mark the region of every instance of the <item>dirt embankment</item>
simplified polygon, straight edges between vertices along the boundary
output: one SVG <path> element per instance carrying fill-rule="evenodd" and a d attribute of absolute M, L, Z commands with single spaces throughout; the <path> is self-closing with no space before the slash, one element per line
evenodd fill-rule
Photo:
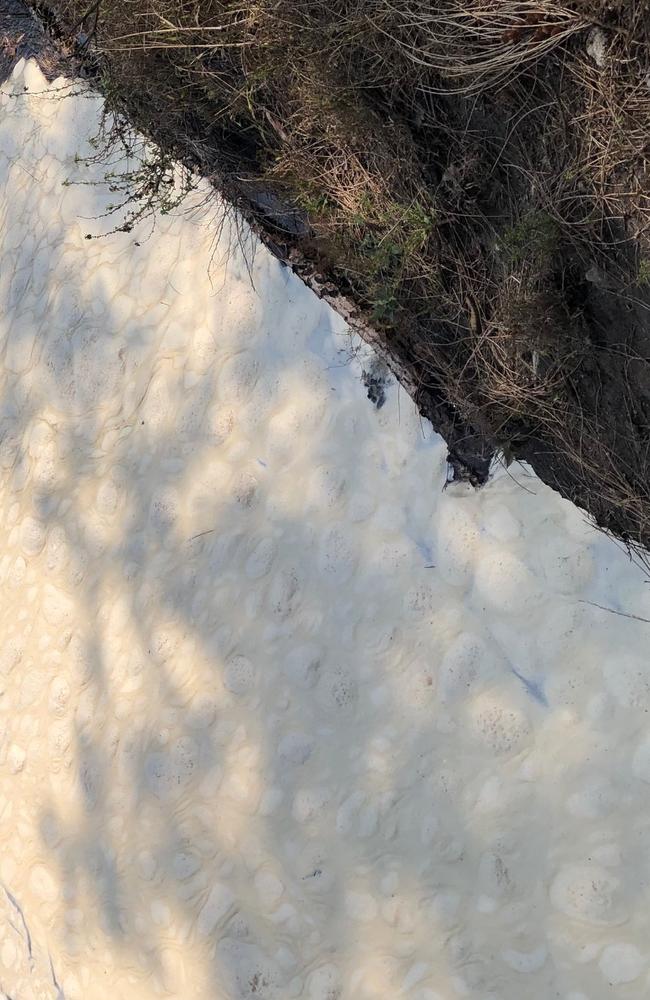
<path fill-rule="evenodd" d="M 260 231 L 268 245 L 378 346 L 420 407 L 446 439 L 456 472 L 480 484 L 494 455 L 529 461 L 542 478 L 587 510 L 600 525 L 635 545 L 650 547 L 650 85 L 650 4 L 577 0 L 562 6 L 548 0 L 483 4 L 477 0 L 444 0 L 436 7 L 414 0 L 408 18 L 386 0 L 337 0 L 327 5 L 260 0 L 243 8 L 226 0 L 143 1 L 126 5 L 120 0 L 49 0 L 33 4 L 57 39 L 56 47 L 102 87 L 113 110 L 159 142 L 165 155 L 176 155 L 209 177 Z M 130 203 L 135 212 L 164 198 L 165 164 L 158 163 Z"/>

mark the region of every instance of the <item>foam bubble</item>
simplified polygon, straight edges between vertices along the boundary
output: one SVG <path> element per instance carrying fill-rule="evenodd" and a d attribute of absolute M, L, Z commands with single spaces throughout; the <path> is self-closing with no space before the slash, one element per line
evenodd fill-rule
<path fill-rule="evenodd" d="M 457 586 L 465 585 L 471 581 L 477 564 L 480 542 L 480 532 L 473 514 L 459 497 L 444 499 L 439 511 L 437 529 L 437 549 L 434 561 L 438 572 L 448 583 Z"/>
<path fill-rule="evenodd" d="M 520 752 L 530 739 L 531 728 L 526 717 L 517 709 L 492 700 L 488 694 L 477 697 L 471 704 L 471 718 L 473 731 L 483 743 L 497 755 Z"/>
<path fill-rule="evenodd" d="M 33 867 L 30 873 L 29 880 L 29 885 L 32 892 L 40 899 L 49 903 L 56 901 L 59 897 L 59 888 L 52 874 L 45 866 L 41 864 Z"/>
<path fill-rule="evenodd" d="M 338 584 L 343 583 L 351 578 L 356 562 L 356 557 L 352 546 L 348 537 L 337 527 L 327 528 L 322 540 L 319 561 L 320 570 L 325 576 Z"/>
<path fill-rule="evenodd" d="M 627 708 L 639 707 L 644 708 L 650 703 L 650 667 L 645 658 L 626 653 L 622 653 L 606 662 L 603 668 L 603 672 L 607 688 L 620 704 Z"/>
<path fill-rule="evenodd" d="M 21 542 L 22 548 L 26 555 L 30 557 L 38 555 L 44 548 L 47 536 L 44 524 L 32 517 L 27 516 L 23 521 L 21 525 Z"/>
<path fill-rule="evenodd" d="M 333 1000 L 341 995 L 340 990 L 342 980 L 340 971 L 336 965 L 330 963 L 320 966 L 311 973 L 308 980 L 308 994 L 309 1000 Z"/>
<path fill-rule="evenodd" d="M 627 910 L 624 904 L 621 883 L 613 873 L 599 866 L 574 864 L 565 866 L 555 877 L 550 887 L 550 898 L 553 905 L 568 917 L 596 925 L 613 926 L 624 923 L 628 916 Z"/>
<path fill-rule="evenodd" d="M 599 962 L 599 967 L 603 975 L 610 985 L 616 986 L 625 984 L 635 981 L 641 974 L 648 961 L 634 945 L 627 943 L 610 944 L 604 949 Z"/>
<path fill-rule="evenodd" d="M 238 696 L 242 696 L 248 693 L 253 688 L 256 678 L 256 673 L 255 668 L 248 658 L 240 654 L 236 654 L 230 658 L 226 664 L 224 675 L 224 683 L 227 689 L 232 693 Z"/>
<path fill-rule="evenodd" d="M 490 608 L 502 612 L 514 615 L 523 614 L 537 605 L 540 598 L 540 584 L 526 564 L 513 552 L 494 546 L 484 553 L 478 562 L 475 577 L 476 596 Z"/>
<path fill-rule="evenodd" d="M 475 687 L 477 679 L 485 669 L 488 658 L 488 651 L 482 640 L 469 633 L 463 633 L 452 642 L 445 655 L 440 666 L 438 676 L 438 687 L 442 702 L 452 701 L 466 696 L 469 690 Z"/>

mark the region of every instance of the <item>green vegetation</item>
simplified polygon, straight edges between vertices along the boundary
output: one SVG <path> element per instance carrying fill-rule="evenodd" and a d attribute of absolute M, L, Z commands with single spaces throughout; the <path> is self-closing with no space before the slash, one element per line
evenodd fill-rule
<path fill-rule="evenodd" d="M 650 287 L 650 260 L 646 259 L 642 259 L 640 262 L 637 275 L 637 284 L 642 287 Z"/>
<path fill-rule="evenodd" d="M 530 259 L 536 267 L 546 269 L 551 262 L 552 255 L 558 248 L 560 237 L 560 226 L 550 215 L 543 211 L 534 211 L 525 214 L 517 223 L 504 231 L 501 242 L 504 258 L 514 265 L 521 264 Z"/>

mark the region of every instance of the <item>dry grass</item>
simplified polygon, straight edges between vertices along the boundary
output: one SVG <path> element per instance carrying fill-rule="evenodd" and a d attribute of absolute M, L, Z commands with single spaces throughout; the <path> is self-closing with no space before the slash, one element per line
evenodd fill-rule
<path fill-rule="evenodd" d="M 374 28 L 384 33 L 387 39 L 401 49 L 412 63 L 428 74 L 421 84 L 434 92 L 446 92 L 452 87 L 463 93 L 476 93 L 505 83 L 526 67 L 538 61 L 589 23 L 579 12 L 548 0 L 482 0 L 478 2 L 451 0 L 434 5 L 422 0 L 413 0 L 407 5 L 380 0 L 371 6 L 368 18 Z M 427 78 L 430 71 L 440 76 L 439 82 Z"/>
<path fill-rule="evenodd" d="M 353 300 L 420 385 L 419 403 L 461 438 L 477 434 L 508 454 L 537 458 L 544 475 L 547 454 L 565 471 L 546 475 L 590 510 L 600 522 L 635 542 L 650 544 L 650 469 L 646 441 L 650 415 L 638 404 L 645 391 L 645 347 L 622 334 L 622 343 L 600 331 L 597 311 L 605 308 L 589 274 L 601 275 L 606 294 L 622 300 L 617 317 L 631 301 L 637 310 L 650 282 L 650 106 L 649 3 L 595 0 L 406 0 L 254 0 L 246 4 L 216 0 L 99 0 L 86 9 L 85 0 L 48 0 L 84 56 L 93 51 L 109 101 L 174 152 L 194 162 L 288 251 L 297 252 Z M 287 210 L 272 218 L 260 210 L 259 187 Z"/>
<path fill-rule="evenodd" d="M 584 96 L 583 107 L 573 120 L 581 138 L 581 154 L 575 168 L 581 175 L 587 188 L 610 217 L 629 218 L 632 222 L 631 235 L 647 245 L 650 222 L 650 176 L 648 160 L 650 153 L 650 70 L 647 47 L 631 47 L 623 36 L 616 35 L 605 42 L 604 65 L 600 68 L 584 56 L 575 62 L 572 68 Z"/>

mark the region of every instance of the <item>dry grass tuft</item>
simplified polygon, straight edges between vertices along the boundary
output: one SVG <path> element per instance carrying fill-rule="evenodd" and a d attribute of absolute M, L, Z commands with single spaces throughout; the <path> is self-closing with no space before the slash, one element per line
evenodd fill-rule
<path fill-rule="evenodd" d="M 549 0 L 447 0 L 435 5 L 422 0 L 413 0 L 407 5 L 379 0 L 371 6 L 368 18 L 372 25 L 403 51 L 412 63 L 426 72 L 439 74 L 440 82 L 436 85 L 430 80 L 423 80 L 424 86 L 436 92 L 447 92 L 451 86 L 466 94 L 505 84 L 525 68 L 537 62 L 590 23 L 578 11 Z"/>

